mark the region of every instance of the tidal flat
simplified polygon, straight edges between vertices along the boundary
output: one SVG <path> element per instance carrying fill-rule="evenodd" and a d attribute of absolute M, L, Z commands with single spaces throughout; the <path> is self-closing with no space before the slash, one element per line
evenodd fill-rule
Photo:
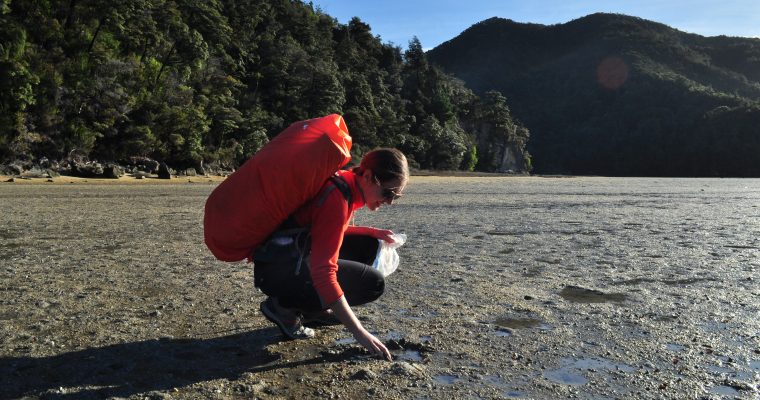
<path fill-rule="evenodd" d="M 341 326 L 320 327 L 314 340 L 281 342 L 280 332 L 257 311 L 264 296 L 254 288 L 251 264 L 217 262 L 203 244 L 203 204 L 216 183 L 123 184 L 0 184 L 0 398 L 192 398 L 492 399 L 511 398 L 556 399 L 757 399 L 760 387 L 760 179 L 693 179 L 572 177 L 455 177 L 415 176 L 399 202 L 378 212 L 358 211 L 355 223 L 407 233 L 408 243 L 399 250 L 402 265 L 387 279 L 386 292 L 376 303 L 354 309 L 364 324 L 391 348 L 396 358 L 392 363 L 368 356 Z"/>

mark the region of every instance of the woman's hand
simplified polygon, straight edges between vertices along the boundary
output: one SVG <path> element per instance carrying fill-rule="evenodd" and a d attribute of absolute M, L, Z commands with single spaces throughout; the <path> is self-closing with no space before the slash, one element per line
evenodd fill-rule
<path fill-rule="evenodd" d="M 379 339 L 364 329 L 362 329 L 354 333 L 354 338 L 371 353 L 382 357 L 389 361 L 392 361 L 392 357 L 389 350 L 387 348 Z"/>
<path fill-rule="evenodd" d="M 372 354 L 381 356 L 391 362 L 392 357 L 386 346 L 378 339 L 364 328 L 356 317 L 346 301 L 345 296 L 341 296 L 337 301 L 330 306 L 334 314 L 346 327 L 353 335 L 357 342 L 369 350 Z"/>
<path fill-rule="evenodd" d="M 346 231 L 346 234 L 351 235 L 364 235 L 372 237 L 390 243 L 394 243 L 392 236 L 394 232 L 390 230 L 373 228 L 374 227 L 358 226 L 349 226 Z"/>
<path fill-rule="evenodd" d="M 382 240 L 388 243 L 393 243 L 396 241 L 391 236 L 395 233 L 390 230 L 372 228 L 373 232 L 372 237 Z"/>

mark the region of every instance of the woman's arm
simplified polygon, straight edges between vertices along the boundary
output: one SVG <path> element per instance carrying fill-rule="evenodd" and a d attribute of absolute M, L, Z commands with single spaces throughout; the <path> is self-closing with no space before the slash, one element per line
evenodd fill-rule
<path fill-rule="evenodd" d="M 371 227 L 361 226 L 348 226 L 346 230 L 345 234 L 350 235 L 364 235 L 376 238 L 391 243 L 395 242 L 394 241 L 391 236 L 393 233 L 391 230 L 379 229 Z"/>
<path fill-rule="evenodd" d="M 372 353 L 383 357 L 389 361 L 393 359 L 386 346 L 378 339 L 364 328 L 351 309 L 346 300 L 345 296 L 341 296 L 337 301 L 330 305 L 330 307 L 334 314 L 353 335 L 357 342 L 366 348 Z"/>

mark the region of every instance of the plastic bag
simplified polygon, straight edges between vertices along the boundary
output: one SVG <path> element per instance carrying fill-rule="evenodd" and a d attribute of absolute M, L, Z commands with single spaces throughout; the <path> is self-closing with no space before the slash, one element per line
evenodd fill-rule
<path fill-rule="evenodd" d="M 402 234 L 394 234 L 390 236 L 394 241 L 394 243 L 385 242 L 384 240 L 378 239 L 379 243 L 377 254 L 372 267 L 378 270 L 386 277 L 395 271 L 399 264 L 399 256 L 396 250 L 406 242 L 407 238 L 406 234 L 400 233 Z"/>

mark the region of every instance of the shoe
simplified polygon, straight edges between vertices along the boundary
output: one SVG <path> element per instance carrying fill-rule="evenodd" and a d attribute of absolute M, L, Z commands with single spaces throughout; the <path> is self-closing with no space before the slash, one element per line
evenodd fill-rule
<path fill-rule="evenodd" d="M 314 337 L 314 332 L 312 329 L 304 327 L 301 323 L 301 318 L 297 317 L 295 320 L 286 320 L 274 310 L 276 309 L 273 303 L 275 301 L 271 298 L 269 298 L 260 304 L 260 310 L 265 317 L 271 322 L 275 324 L 286 337 L 292 340 L 297 339 L 305 339 Z"/>
<path fill-rule="evenodd" d="M 306 326 L 314 327 L 329 326 L 339 325 L 342 324 L 333 313 L 329 310 L 320 311 L 309 313 L 305 313 L 303 316 L 302 323 Z"/>

